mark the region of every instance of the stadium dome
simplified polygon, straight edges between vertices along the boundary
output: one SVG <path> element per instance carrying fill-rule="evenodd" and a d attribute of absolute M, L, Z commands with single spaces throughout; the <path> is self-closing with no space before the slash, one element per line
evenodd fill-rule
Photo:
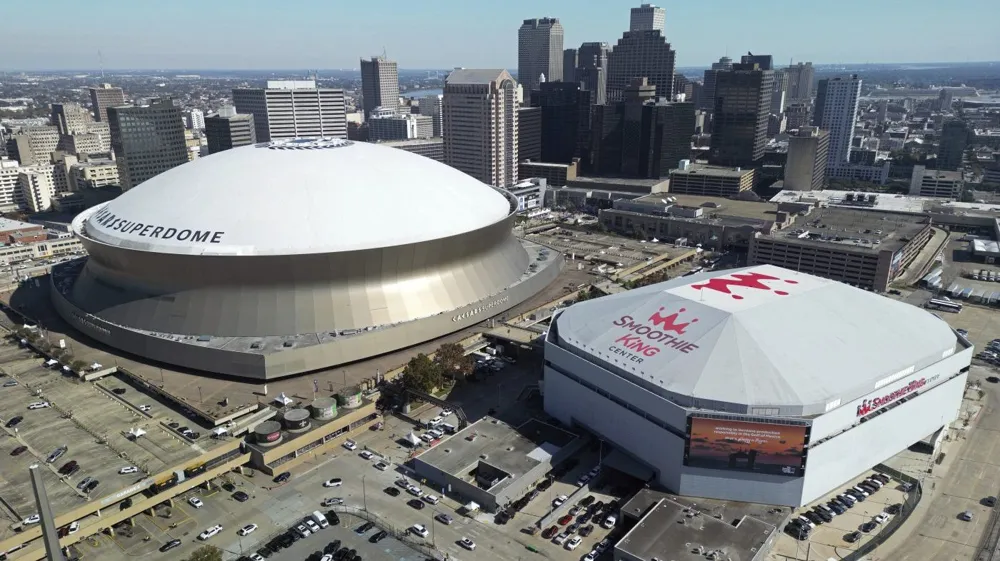
<path fill-rule="evenodd" d="M 783 407 L 803 415 L 822 413 L 827 404 L 864 395 L 942 360 L 957 350 L 956 336 L 948 325 L 925 310 L 834 281 L 766 265 L 728 271 L 702 273 L 574 305 L 561 313 L 555 321 L 560 346 L 613 370 L 624 371 L 647 388 L 685 406 L 724 410 L 744 410 L 764 406 Z"/>
<path fill-rule="evenodd" d="M 462 172 L 431 159 L 391 147 L 335 139 L 321 140 L 291 139 L 224 151 L 166 171 L 130 190 L 89 215 L 85 223 L 88 234 L 96 240 L 113 246 L 165 253 L 255 255 L 318 253 L 372 249 L 426 241 L 464 233 L 500 221 L 509 214 L 509 202 L 501 193 Z"/>

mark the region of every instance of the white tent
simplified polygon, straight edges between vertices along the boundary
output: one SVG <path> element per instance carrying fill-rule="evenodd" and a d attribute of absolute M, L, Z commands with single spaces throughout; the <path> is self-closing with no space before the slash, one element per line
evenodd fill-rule
<path fill-rule="evenodd" d="M 95 371 L 100 370 L 103 366 L 102 364 L 95 362 L 90 366 L 91 370 Z"/>
<path fill-rule="evenodd" d="M 464 506 L 465 510 L 470 513 L 478 511 L 480 509 L 480 505 L 479 505 L 475 502 L 470 501 L 469 503 Z"/>
<path fill-rule="evenodd" d="M 411 432 L 406 436 L 406 440 L 413 446 L 418 446 L 421 444 L 421 440 L 412 432 Z"/>
<path fill-rule="evenodd" d="M 293 400 L 287 397 L 283 391 L 273 400 L 277 402 L 282 406 L 287 405 L 293 402 Z"/>
<path fill-rule="evenodd" d="M 134 440 L 146 434 L 146 432 L 144 429 L 136 427 L 129 430 L 129 436 L 130 434 Z"/>

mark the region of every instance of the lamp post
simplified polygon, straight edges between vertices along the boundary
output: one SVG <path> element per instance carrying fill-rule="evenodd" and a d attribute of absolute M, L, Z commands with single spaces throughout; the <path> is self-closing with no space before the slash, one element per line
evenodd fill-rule
<path fill-rule="evenodd" d="M 366 474 L 362 476 L 363 492 L 363 500 L 364 508 L 365 512 L 368 512 L 367 507 L 366 486 Z"/>

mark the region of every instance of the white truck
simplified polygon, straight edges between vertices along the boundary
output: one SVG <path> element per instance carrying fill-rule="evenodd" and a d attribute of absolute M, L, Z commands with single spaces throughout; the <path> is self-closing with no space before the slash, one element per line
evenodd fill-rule
<path fill-rule="evenodd" d="M 326 529 L 329 525 L 329 523 L 325 516 L 319 511 L 314 511 L 312 514 L 312 518 L 321 529 Z"/>

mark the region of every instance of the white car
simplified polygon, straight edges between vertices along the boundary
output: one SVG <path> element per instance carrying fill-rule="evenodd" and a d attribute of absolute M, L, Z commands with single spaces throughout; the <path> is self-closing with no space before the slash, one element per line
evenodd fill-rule
<path fill-rule="evenodd" d="M 594 561 L 597 557 L 599 554 L 599 552 L 595 550 L 592 550 L 583 556 L 582 555 L 581 561 Z"/>
<path fill-rule="evenodd" d="M 150 405 L 143 404 L 145 405 L 140 405 L 139 404 L 138 409 L 143 412 L 148 412 L 152 409 Z"/>
<path fill-rule="evenodd" d="M 79 529 L 80 525 L 79 521 L 74 521 L 72 522 L 71 522 L 67 530 L 67 534 L 72 534 L 76 533 Z"/>
<path fill-rule="evenodd" d="M 554 499 L 552 503 L 553 507 L 558 507 L 562 505 L 568 498 L 567 496 L 563 495 L 559 495 Z"/>
<path fill-rule="evenodd" d="M 249 557 L 250 561 L 265 561 L 265 558 L 260 555 L 256 553 L 252 553 Z M 331 561 L 332 561 L 332 556 L 327 556 L 325 557 L 330 557 Z"/>
<path fill-rule="evenodd" d="M 601 524 L 605 529 L 610 529 L 615 526 L 616 520 L 616 516 L 613 514 L 609 514 Z"/>
<path fill-rule="evenodd" d="M 43 402 L 37 402 L 29 404 L 27 408 L 30 410 L 42 409 L 43 408 L 48 408 L 51 406 L 49 402 Z"/>
<path fill-rule="evenodd" d="M 322 561 L 333 561 L 335 557 L 331 554 L 326 554 L 319 560 Z M 260 557 L 260 561 L 264 561 L 264 559 Z M 252 561 L 258 561 L 253 559 L 252 559 Z"/>
<path fill-rule="evenodd" d="M 410 484 L 406 479 L 402 478 L 395 480 L 394 484 L 399 487 L 404 489 L 408 489 L 410 485 Z"/>
<path fill-rule="evenodd" d="M 373 463 L 373 467 L 381 471 L 385 471 L 388 470 L 389 466 L 386 462 L 381 461 L 374 464 Z"/>
<path fill-rule="evenodd" d="M 305 525 L 309 528 L 312 533 L 318 533 L 319 529 L 320 529 L 318 525 L 310 518 L 304 520 Z"/>
<path fill-rule="evenodd" d="M 259 528 L 256 524 L 248 524 L 240 529 L 237 533 L 241 536 L 246 536 Z"/>
<path fill-rule="evenodd" d="M 356 450 L 357 446 L 355 442 L 352 440 L 346 440 L 341 446 L 350 451 Z"/>
<path fill-rule="evenodd" d="M 323 485 L 325 487 L 338 487 L 342 485 L 342 480 L 339 478 L 333 478 L 324 482 Z"/>
<path fill-rule="evenodd" d="M 458 542 L 462 547 L 470 551 L 475 550 L 476 546 L 475 542 L 470 539 L 466 537 L 462 537 Z"/>
<path fill-rule="evenodd" d="M 554 537 L 552 541 L 557 545 L 561 545 L 565 543 L 568 537 L 567 533 L 563 532 Z"/>
<path fill-rule="evenodd" d="M 118 473 L 121 474 L 133 474 L 138 472 L 139 471 L 137 467 L 133 466 L 131 466 L 121 467 Z"/>
<path fill-rule="evenodd" d="M 190 497 L 188 500 L 189 504 L 195 508 L 202 508 L 204 505 L 203 501 L 197 497 Z"/>
<path fill-rule="evenodd" d="M 422 496 L 423 494 L 419 487 L 418 487 L 414 485 L 409 485 L 406 489 L 408 493 L 418 498 Z"/>
<path fill-rule="evenodd" d="M 453 414 L 453 410 L 445 408 L 441 411 L 440 416 L 443 417 L 447 417 Z"/>
<path fill-rule="evenodd" d="M 410 532 L 423 538 L 428 537 L 429 533 L 426 527 L 420 524 L 415 524 L 409 528 Z"/>
<path fill-rule="evenodd" d="M 437 496 L 429 494 L 422 497 L 422 499 L 426 502 L 433 505 L 437 505 L 438 504 L 440 499 Z"/>
<path fill-rule="evenodd" d="M 206 530 L 199 534 L 198 539 L 204 541 L 209 539 L 213 537 L 222 531 L 223 527 L 222 525 L 216 525 L 206 529 Z"/>
<path fill-rule="evenodd" d="M 429 433 L 425 433 L 420 436 L 421 441 L 422 440 L 428 443 L 432 442 L 435 438 Z"/>
<path fill-rule="evenodd" d="M 582 538 L 579 536 L 574 536 L 567 541 L 564 548 L 571 551 L 576 549 L 582 542 Z"/>
<path fill-rule="evenodd" d="M 344 504 L 344 499 L 337 497 L 333 498 L 326 498 L 321 502 L 321 506 L 326 507 L 337 505 L 341 505 Z"/>
<path fill-rule="evenodd" d="M 874 517 L 874 521 L 878 524 L 882 524 L 889 520 L 889 516 L 885 513 L 880 513 Z"/>
<path fill-rule="evenodd" d="M 40 522 L 40 515 L 36 514 L 33 514 L 22 520 L 22 525 L 30 525 L 35 524 Z"/>
<path fill-rule="evenodd" d="M 359 456 L 366 460 L 370 460 L 374 457 L 373 453 L 367 450 L 362 450 L 364 451 L 360 452 Z"/>
<path fill-rule="evenodd" d="M 303 538 L 308 537 L 312 533 L 302 524 L 300 524 L 295 527 L 296 532 Z"/>

